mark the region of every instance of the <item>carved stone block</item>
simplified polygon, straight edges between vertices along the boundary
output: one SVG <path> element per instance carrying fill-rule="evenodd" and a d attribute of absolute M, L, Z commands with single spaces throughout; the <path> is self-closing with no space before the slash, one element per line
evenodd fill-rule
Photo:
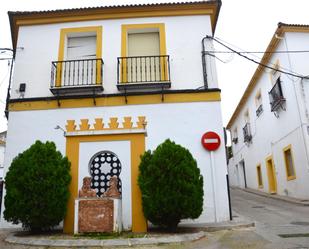
<path fill-rule="evenodd" d="M 78 233 L 93 232 L 113 232 L 113 226 L 114 216 L 113 218 L 114 213 L 113 200 L 107 199 L 92 199 L 87 200 L 79 200 L 78 225 Z"/>

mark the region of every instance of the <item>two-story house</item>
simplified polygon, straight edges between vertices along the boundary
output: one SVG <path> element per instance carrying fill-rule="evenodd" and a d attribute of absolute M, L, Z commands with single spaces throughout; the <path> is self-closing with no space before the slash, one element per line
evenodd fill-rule
<path fill-rule="evenodd" d="M 246 187 L 274 194 L 299 198 L 304 200 L 309 198 L 308 188 L 309 184 L 309 109 L 309 69 L 306 65 L 309 58 L 308 48 L 309 36 L 309 25 L 292 25 L 279 23 L 277 28 L 253 76 L 227 126 L 231 134 L 233 157 L 229 160 L 228 169 L 230 181 L 233 186 Z"/>
<path fill-rule="evenodd" d="M 118 188 L 122 195 L 122 213 L 124 229 L 136 232 L 144 231 L 148 228 L 142 210 L 141 195 L 137 182 L 140 155 L 146 150 L 152 150 L 168 138 L 189 149 L 196 160 L 204 178 L 204 212 L 195 222 L 225 221 L 229 218 L 226 179 L 226 166 L 224 145 L 214 152 L 215 179 L 212 185 L 210 153 L 202 148 L 201 138 L 204 133 L 211 130 L 223 137 L 220 101 L 220 91 L 218 87 L 214 60 L 201 51 L 212 48 L 212 42 L 204 36 L 214 34 L 221 3 L 219 0 L 187 3 L 172 3 L 114 6 L 63 10 L 23 12 L 9 12 L 15 60 L 13 78 L 8 106 L 8 125 L 7 148 L 5 160 L 5 174 L 8 170 L 12 159 L 27 148 L 37 140 L 54 141 L 57 147 L 71 162 L 72 181 L 70 187 L 71 194 L 66 217 L 64 221 L 64 232 L 73 232 L 75 222 L 74 209 L 74 201 L 82 184 L 82 179 L 86 176 L 92 176 L 92 186 L 101 197 L 108 188 L 110 176 L 116 176 L 119 180 Z M 2 227 L 10 226 L 2 218 L 1 223 Z"/>

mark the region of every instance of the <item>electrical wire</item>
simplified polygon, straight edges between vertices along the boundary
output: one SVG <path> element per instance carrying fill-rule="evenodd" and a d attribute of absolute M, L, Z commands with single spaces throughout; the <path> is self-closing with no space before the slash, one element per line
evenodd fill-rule
<path fill-rule="evenodd" d="M 205 36 L 209 39 L 211 39 L 213 40 L 224 47 L 228 49 L 232 52 L 248 60 L 265 68 L 267 68 L 281 73 L 284 74 L 299 78 L 304 79 L 309 79 L 309 77 L 308 76 L 304 76 L 293 72 L 290 72 L 284 71 L 280 69 L 272 67 L 257 61 L 245 55 L 240 52 L 237 51 L 221 42 L 217 39 L 211 36 Z"/>

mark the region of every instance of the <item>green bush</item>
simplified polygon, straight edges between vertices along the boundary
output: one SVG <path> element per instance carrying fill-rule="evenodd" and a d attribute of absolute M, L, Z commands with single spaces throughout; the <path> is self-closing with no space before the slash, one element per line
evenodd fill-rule
<path fill-rule="evenodd" d="M 181 219 L 189 218 L 194 219 L 199 217 L 203 209 L 203 178 L 200 174 L 200 171 L 195 160 L 187 149 L 181 146 L 176 144 L 168 139 L 156 148 L 154 152 L 149 151 L 145 152 L 141 159 L 138 181 L 142 194 L 142 204 L 145 217 L 153 224 L 171 230 L 175 230 Z"/>
<path fill-rule="evenodd" d="M 48 142 L 44 143 L 37 141 L 31 147 L 13 159 L 12 163 L 6 175 L 5 180 L 6 193 L 4 201 L 5 208 L 4 213 L 4 218 L 8 221 L 17 224 L 21 223 L 24 228 L 29 229 L 34 232 L 48 230 L 57 225 L 62 221 L 66 213 L 66 208 L 69 195 L 69 191 L 68 187 L 71 180 L 70 171 L 70 163 L 67 158 L 62 156 L 61 152 L 57 151 L 54 142 Z"/>

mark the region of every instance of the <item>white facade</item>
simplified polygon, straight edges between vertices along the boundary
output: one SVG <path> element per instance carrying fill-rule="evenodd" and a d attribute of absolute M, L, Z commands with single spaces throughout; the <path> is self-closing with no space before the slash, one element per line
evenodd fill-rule
<path fill-rule="evenodd" d="M 4 175 L 4 159 L 6 144 L 6 130 L 5 132 L 1 132 L 0 135 L 0 181 L 5 179 L 3 177 Z"/>
<path fill-rule="evenodd" d="M 141 213 L 137 203 L 140 203 L 139 191 L 135 182 L 137 162 L 140 155 L 134 154 L 137 149 L 133 146 L 133 138 L 136 131 L 134 127 L 123 131 L 121 127 L 125 117 L 131 117 L 134 125 L 143 116 L 146 122 L 143 123 L 145 150 L 153 150 L 168 138 L 189 149 L 196 160 L 204 178 L 204 209 L 202 215 L 194 221 L 183 221 L 200 223 L 229 220 L 226 176 L 227 172 L 224 145 L 214 152 L 215 184 L 213 189 L 212 181 L 210 153 L 201 146 L 201 136 L 208 131 L 215 131 L 223 140 L 223 128 L 221 116 L 220 98 L 214 61 L 213 57 L 206 57 L 206 63 L 208 87 L 204 88 L 203 69 L 201 54 L 203 37 L 213 34 L 217 15 L 215 15 L 216 9 L 210 14 L 196 14 L 205 8 L 205 12 L 214 7 L 214 3 L 190 3 L 196 12 L 188 8 L 181 15 L 173 8 L 168 14 L 156 16 L 151 8 L 147 16 L 136 18 L 120 18 L 117 12 L 117 18 L 62 22 L 57 20 L 42 24 L 36 18 L 33 24 L 20 25 L 16 47 L 16 56 L 9 114 L 7 148 L 5 159 L 5 175 L 13 159 L 37 140 L 46 141 L 54 141 L 58 149 L 71 160 L 73 155 L 68 153 L 69 140 L 75 135 L 68 129 L 85 129 L 84 136 L 91 140 L 80 142 L 78 148 L 78 158 L 74 158 L 71 169 L 77 166 L 77 179 L 71 180 L 79 190 L 84 176 L 89 176 L 89 161 L 95 153 L 106 150 L 115 153 L 121 162 L 122 168 L 119 176 L 122 182 L 122 221 L 124 228 L 142 232 L 144 224 L 141 217 L 135 218 Z M 100 52 L 104 61 L 103 72 L 103 92 L 72 94 L 51 92 L 50 87 L 52 62 L 61 59 L 61 33 L 65 30 L 88 29 L 103 30 L 100 39 L 96 36 L 97 56 Z M 170 88 L 153 88 L 130 89 L 129 93 L 117 89 L 117 57 L 123 56 L 124 42 L 123 27 L 141 27 L 138 32 L 157 32 L 159 26 L 160 54 L 165 49 L 169 56 Z M 108 134 L 103 140 L 92 141 L 91 136 Z M 98 128 L 93 124 L 102 118 L 105 127 Z M 20 83 L 26 83 L 26 91 L 20 91 Z M 112 124 L 112 118 L 118 118 L 119 127 Z M 11 226 L 1 218 L 1 227 Z M 208 50 L 213 45 L 207 40 L 205 45 Z M 119 134 L 125 138 L 119 140 L 115 134 Z M 84 36 L 94 34 L 81 31 Z M 68 132 L 63 133 L 57 126 Z M 183 4 L 175 4 L 181 9 Z M 70 17 L 76 18 L 74 11 Z M 77 77 L 83 74 L 78 70 Z M 73 218 L 74 212 L 68 211 Z M 70 233 L 73 228 L 70 223 Z M 63 72 L 62 79 L 66 77 Z M 136 147 L 142 148 L 140 144 Z"/>
<path fill-rule="evenodd" d="M 309 199 L 308 189 L 309 185 L 309 148 L 308 144 L 309 138 L 309 117 L 308 108 L 309 94 L 308 79 L 293 76 L 270 69 L 265 69 L 260 66 L 253 77 L 242 99 L 228 125 L 231 134 L 233 155 L 228 164 L 228 170 L 231 185 L 250 188 L 272 193 L 304 199 Z M 297 25 L 280 24 L 262 60 L 264 64 L 283 71 L 305 76 L 309 75 L 309 70 L 306 66 L 306 62 L 309 58 L 308 53 L 274 53 L 267 59 L 268 51 L 306 51 L 309 40 L 308 26 L 302 26 L 298 30 Z M 279 76 L 284 101 L 277 108 L 273 105 L 275 110 L 271 110 L 270 98 L 269 93 L 276 83 Z M 252 138 L 250 142 L 245 143 L 243 129 L 248 121 L 250 125 Z M 267 171 L 267 161 L 271 156 L 273 161 L 275 179 L 271 181 L 270 177 L 271 173 Z M 258 180 L 258 170 L 256 166 L 260 166 L 261 180 Z M 257 109 L 262 104 L 262 113 Z M 249 120 L 246 121 L 246 114 L 249 114 Z M 289 163 L 285 158 L 292 158 Z"/>

